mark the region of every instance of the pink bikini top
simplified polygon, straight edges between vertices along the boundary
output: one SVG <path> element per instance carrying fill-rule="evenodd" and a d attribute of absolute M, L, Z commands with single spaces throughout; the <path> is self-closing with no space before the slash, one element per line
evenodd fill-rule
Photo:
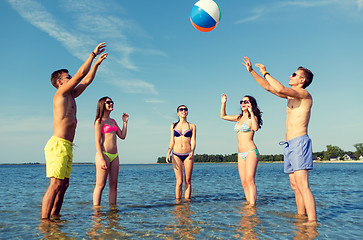
<path fill-rule="evenodd" d="M 103 124 L 101 132 L 102 134 L 109 133 L 113 131 L 117 132 L 117 126 L 113 119 L 110 119 L 114 122 L 114 126 L 106 125 L 102 119 L 102 122 Z"/>

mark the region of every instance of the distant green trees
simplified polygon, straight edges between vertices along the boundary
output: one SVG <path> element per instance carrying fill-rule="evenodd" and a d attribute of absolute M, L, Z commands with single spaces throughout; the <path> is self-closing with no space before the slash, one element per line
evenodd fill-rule
<path fill-rule="evenodd" d="M 328 145 L 326 146 L 327 150 L 327 151 L 324 152 L 324 156 L 323 154 L 325 160 L 328 160 L 332 158 L 343 157 L 344 153 L 345 154 L 343 150 L 337 146 Z"/>
<path fill-rule="evenodd" d="M 317 157 L 320 157 L 321 160 L 329 160 L 333 158 L 342 159 L 344 156 L 345 155 L 353 156 L 358 160 L 360 156 L 363 156 L 363 143 L 358 143 L 353 145 L 356 149 L 356 151 L 355 152 L 349 151 L 345 151 L 338 147 L 339 146 L 328 145 L 326 146 L 327 150 L 322 152 L 316 153 L 316 158 L 313 159 L 317 159 Z"/>
<path fill-rule="evenodd" d="M 356 148 L 356 152 L 349 151 L 345 151 L 337 146 L 329 145 L 326 146 L 326 151 L 316 152 L 313 153 L 313 160 L 330 160 L 333 158 L 338 158 L 343 159 L 343 156 L 347 154 L 350 156 L 354 155 L 358 161 L 360 156 L 363 156 L 363 143 L 358 143 L 353 145 Z M 195 162 L 201 162 L 206 163 L 211 162 L 215 163 L 230 162 L 237 162 L 237 153 L 227 155 L 217 154 L 216 155 L 210 154 L 197 154 L 193 157 Z M 283 161 L 283 154 L 276 154 L 274 155 L 260 155 L 259 160 L 265 162 L 278 162 Z M 166 163 L 166 157 L 158 157 L 157 163 Z"/>
<path fill-rule="evenodd" d="M 358 159 L 360 156 L 363 156 L 363 143 L 358 143 L 353 145 L 356 149 L 355 155 Z"/>

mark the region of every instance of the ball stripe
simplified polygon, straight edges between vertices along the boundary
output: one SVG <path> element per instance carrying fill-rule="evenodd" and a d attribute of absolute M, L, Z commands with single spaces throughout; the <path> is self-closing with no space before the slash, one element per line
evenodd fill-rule
<path fill-rule="evenodd" d="M 217 22 L 216 22 L 214 18 L 211 17 L 208 13 L 203 10 L 205 9 L 201 9 L 197 6 L 194 6 L 192 9 L 191 15 L 191 19 L 194 24 L 201 27 L 205 28 L 209 28 L 215 26 Z"/>
<path fill-rule="evenodd" d="M 203 0 L 199 1 L 194 5 L 199 7 L 202 9 L 208 14 L 212 17 L 213 17 L 216 22 L 219 22 L 221 17 L 220 14 L 220 9 L 217 3 L 212 0 Z"/>
<path fill-rule="evenodd" d="M 190 19 L 191 22 L 194 27 L 198 30 L 204 32 L 208 32 L 212 30 L 216 27 L 216 25 L 212 27 L 208 28 L 206 28 L 200 27 L 193 23 L 194 22 Z"/>

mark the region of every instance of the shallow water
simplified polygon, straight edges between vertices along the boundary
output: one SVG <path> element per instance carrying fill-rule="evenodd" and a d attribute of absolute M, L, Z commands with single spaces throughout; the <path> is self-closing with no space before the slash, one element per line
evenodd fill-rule
<path fill-rule="evenodd" d="M 120 165 L 118 203 L 117 207 L 109 207 L 107 203 L 108 187 L 104 190 L 102 205 L 99 209 L 92 209 L 92 195 L 95 179 L 95 169 L 93 165 L 74 165 L 69 188 L 65 197 L 60 219 L 50 224 L 40 224 L 41 202 L 50 180 L 45 177 L 45 165 L 0 165 L 0 239 L 136 239 L 140 238 L 151 239 L 363 239 L 362 227 L 363 205 L 363 163 L 320 163 L 314 165 L 314 170 L 310 172 L 310 184 L 316 201 L 319 226 L 309 227 L 302 224 L 307 221 L 296 216 L 296 208 L 293 193 L 290 188 L 288 176 L 283 173 L 283 165 L 279 163 L 259 163 L 256 179 L 258 191 L 257 208 L 251 208 L 244 205 L 244 198 L 236 164 L 195 164 L 193 175 L 193 184 L 192 201 L 177 203 L 174 197 L 175 178 L 171 165 Z"/>

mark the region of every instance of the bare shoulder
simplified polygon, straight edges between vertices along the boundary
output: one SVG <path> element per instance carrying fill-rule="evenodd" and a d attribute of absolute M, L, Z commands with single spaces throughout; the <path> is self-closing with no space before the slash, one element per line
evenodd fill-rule
<path fill-rule="evenodd" d="M 103 125 L 102 121 L 99 120 L 101 119 L 97 119 L 94 124 L 96 126 L 102 126 Z"/>
<path fill-rule="evenodd" d="M 190 123 L 190 125 L 192 129 L 196 129 L 196 125 L 192 123 Z"/>
<path fill-rule="evenodd" d="M 303 88 L 296 88 L 298 89 L 294 89 L 299 93 L 301 99 L 312 99 L 312 97 L 310 93 L 305 89 Z"/>

